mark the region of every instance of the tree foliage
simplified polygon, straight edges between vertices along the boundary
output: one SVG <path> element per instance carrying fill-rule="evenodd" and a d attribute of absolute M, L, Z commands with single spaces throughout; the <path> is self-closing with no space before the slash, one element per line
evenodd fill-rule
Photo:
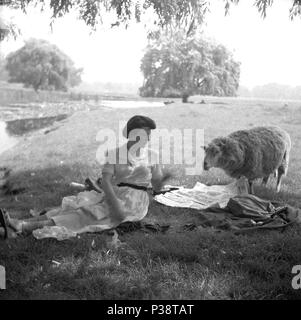
<path fill-rule="evenodd" d="M 163 35 L 158 39 L 149 45 L 142 60 L 141 69 L 144 76 L 144 84 L 140 89 L 140 95 L 148 97 L 187 97 L 193 94 L 197 94 L 223 96 L 234 96 L 239 84 L 240 68 L 240 64 L 234 60 L 230 51 L 224 46 L 205 39 L 198 36 L 187 37 L 181 32 L 177 32 L 172 38 L 168 35 Z"/>
<path fill-rule="evenodd" d="M 8 21 L 4 20 L 0 11 L 0 42 L 8 38 L 12 38 L 16 39 L 21 33 L 21 32 L 17 25 L 12 21 Z"/>
<path fill-rule="evenodd" d="M 25 12 L 29 5 L 40 5 L 42 10 L 46 7 L 50 7 L 52 14 L 52 22 L 57 18 L 63 17 L 74 9 L 78 14 L 79 19 L 83 20 L 88 25 L 95 29 L 97 24 L 102 22 L 102 18 L 105 12 L 114 13 L 114 17 L 115 21 L 112 21 L 112 26 L 117 26 L 121 24 L 127 26 L 132 18 L 140 23 L 142 17 L 147 11 L 152 10 L 155 14 L 155 19 L 153 23 L 158 26 L 161 30 L 170 26 L 178 26 L 185 27 L 187 34 L 191 34 L 204 20 L 206 14 L 210 8 L 210 4 L 214 0 L 119 0 L 4 0 L 14 8 L 20 8 Z M 253 3 L 257 8 L 262 17 L 266 17 L 268 9 L 273 5 L 274 0 L 253 0 Z M 288 14 L 291 19 L 301 15 L 301 0 L 292 0 L 288 6 Z M 238 4 L 240 0 L 222 0 L 221 3 L 225 9 L 225 14 L 229 13 L 231 5 Z M 150 32 L 151 37 L 153 32 Z"/>
<path fill-rule="evenodd" d="M 75 68 L 71 59 L 56 46 L 44 40 L 30 39 L 22 48 L 8 55 L 7 59 L 6 68 L 9 73 L 9 82 L 23 83 L 27 87 L 32 87 L 36 90 L 54 90 L 67 91 L 68 87 L 72 87 L 78 85 L 81 81 L 81 74 L 83 70 Z"/>
<path fill-rule="evenodd" d="M 162 27 L 175 22 L 180 25 L 189 25 L 189 27 L 193 24 L 203 22 L 204 13 L 208 10 L 208 1 L 204 0 L 190 0 L 188 1 L 176 0 L 93 0 L 11 0 L 9 5 L 13 8 L 17 8 L 21 9 L 25 12 L 29 5 L 40 6 L 42 11 L 46 7 L 50 7 L 52 14 L 52 20 L 65 16 L 72 10 L 77 11 L 79 19 L 83 20 L 88 25 L 95 29 L 97 24 L 102 22 L 102 18 L 105 12 L 114 13 L 114 21 L 112 21 L 112 26 L 117 26 L 122 24 L 128 26 L 130 21 L 133 19 L 140 22 L 143 15 L 150 10 L 154 12 L 156 17 L 154 23 L 159 26 Z"/>

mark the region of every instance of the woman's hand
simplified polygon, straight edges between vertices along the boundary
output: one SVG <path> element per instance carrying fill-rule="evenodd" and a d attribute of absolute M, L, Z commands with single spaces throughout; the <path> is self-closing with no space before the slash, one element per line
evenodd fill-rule
<path fill-rule="evenodd" d="M 174 171 L 168 169 L 164 169 L 162 173 L 161 183 L 164 184 L 169 180 L 175 177 L 176 175 Z"/>
<path fill-rule="evenodd" d="M 153 177 L 152 176 L 152 181 L 153 189 L 156 191 L 160 191 L 166 183 L 169 180 L 175 177 L 175 172 L 169 169 L 161 169 L 160 167 L 156 167 L 152 173 Z"/>
<path fill-rule="evenodd" d="M 105 194 L 107 202 L 108 202 L 110 213 L 110 217 L 112 221 L 114 224 L 118 224 L 122 222 L 130 213 L 126 211 L 123 209 L 123 205 L 121 201 L 116 195 L 113 187 L 111 182 L 112 176 L 112 174 L 108 173 L 104 173 L 103 176 L 102 184 L 102 188 Z"/>

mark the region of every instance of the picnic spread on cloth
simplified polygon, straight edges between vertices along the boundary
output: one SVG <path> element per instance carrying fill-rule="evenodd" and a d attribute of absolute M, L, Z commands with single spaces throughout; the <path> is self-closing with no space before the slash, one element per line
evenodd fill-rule
<path fill-rule="evenodd" d="M 301 222 L 301 210 L 290 206 L 265 200 L 248 193 L 248 184 L 246 179 L 243 178 L 226 185 L 214 185 L 210 186 L 197 182 L 193 188 L 186 188 L 182 186 L 166 186 L 163 193 L 153 196 L 154 201 L 166 206 L 181 208 L 190 208 L 197 212 L 197 222 L 189 226 L 190 231 L 195 227 L 212 227 L 218 230 L 231 230 L 237 232 L 246 232 L 261 229 L 282 229 L 292 224 Z M 121 224 L 115 229 L 124 232 L 138 230 L 146 230 L 156 232 L 165 232 L 170 226 L 165 224 L 161 226 L 157 223 L 153 223 L 150 221 L 144 222 L 145 218 L 140 221 L 129 221 Z M 32 234 L 38 239 L 53 237 L 59 240 L 63 240 L 74 237 L 78 234 L 63 227 L 53 226 L 35 230 Z M 111 229 L 112 225 L 105 224 L 93 232 L 99 232 Z M 92 193 L 94 198 L 103 196 L 101 189 L 97 193 L 94 188 Z M 72 196 L 63 199 L 63 203 L 73 200 Z"/>
<path fill-rule="evenodd" d="M 248 193 L 248 187 L 246 179 L 240 179 L 228 185 L 218 185 L 208 186 L 199 182 L 198 181 L 192 189 L 181 187 L 177 190 L 158 195 L 154 197 L 155 201 L 167 206 L 186 208 L 190 208 L 198 210 L 197 216 L 199 220 L 198 225 L 205 227 L 213 227 L 217 229 L 232 230 L 239 232 L 244 232 L 262 229 L 277 229 L 286 227 L 292 224 L 301 222 L 301 209 L 295 208 L 291 206 L 262 199 L 254 195 Z"/>

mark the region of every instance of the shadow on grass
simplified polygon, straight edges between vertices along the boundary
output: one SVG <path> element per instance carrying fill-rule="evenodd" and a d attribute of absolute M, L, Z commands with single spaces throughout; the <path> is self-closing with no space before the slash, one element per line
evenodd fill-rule
<path fill-rule="evenodd" d="M 35 240 L 32 236 L 11 240 L 7 243 L 1 243 L 0 264 L 6 267 L 7 286 L 7 290 L 0 293 L 0 298 L 7 299 L 23 299 L 40 298 L 44 299 L 45 297 L 52 298 L 58 293 L 62 293 L 59 297 L 74 298 L 79 298 L 78 294 L 69 290 L 66 291 L 66 282 L 70 287 L 70 283 L 80 277 L 82 277 L 89 265 L 89 255 L 92 249 L 91 244 L 95 236 L 89 234 L 84 236 L 82 240 L 75 238 L 60 242 L 54 239 Z M 52 288 L 56 288 L 55 292 Z"/>
<path fill-rule="evenodd" d="M 79 190 L 70 186 L 70 182 L 76 182 L 83 183 L 86 177 L 90 175 L 95 175 L 91 166 L 80 163 L 81 164 L 73 164 L 72 166 L 64 165 L 60 165 L 56 167 L 51 167 L 33 170 L 12 172 L 10 179 L 10 183 L 15 187 L 24 189 L 25 191 L 15 196 L 1 196 L 1 207 L 8 209 L 13 217 L 19 218 L 28 216 L 30 209 L 42 210 L 48 207 L 60 206 L 63 197 L 70 195 L 76 194 Z"/>
<path fill-rule="evenodd" d="M 142 234 L 138 232 L 127 234 L 120 239 L 128 244 L 125 249 L 111 251 L 106 248 L 104 234 L 87 234 L 78 239 L 72 239 L 61 242 L 52 239 L 36 240 L 31 237 L 11 241 L 8 248 L 5 244 L 1 244 L 0 263 L 6 267 L 7 277 L 7 290 L 0 293 L 0 299 L 173 299 L 301 299 L 300 292 L 291 288 L 292 266 L 299 263 L 301 258 L 300 230 L 292 228 L 283 233 L 258 233 L 251 236 L 235 236 L 229 233 L 214 233 L 209 230 L 166 235 L 158 234 Z M 94 247 L 90 246 L 94 239 Z"/>
<path fill-rule="evenodd" d="M 263 199 L 265 199 L 269 200 L 273 202 L 278 202 L 284 205 L 290 205 L 292 206 L 301 208 L 301 194 L 296 192 L 294 192 L 287 187 L 287 185 L 283 185 L 281 190 L 278 194 L 275 190 L 275 189 L 274 185 L 269 185 L 266 187 L 261 185 L 257 183 L 254 187 L 255 191 L 255 195 Z"/>
<path fill-rule="evenodd" d="M 301 294 L 297 290 L 293 290 L 291 285 L 292 277 L 291 269 L 295 265 L 300 264 L 301 256 L 301 246 L 300 241 L 301 231 L 299 227 L 287 228 L 283 233 L 277 231 L 265 232 L 257 232 L 251 235 L 244 235 L 236 236 L 228 232 L 216 233 L 209 229 L 169 235 L 156 235 L 155 237 L 147 238 L 141 243 L 135 235 L 128 239 L 130 245 L 138 251 L 143 260 L 143 266 L 146 268 L 150 261 L 155 261 L 164 266 L 172 262 L 180 265 L 184 270 L 182 274 L 187 281 L 191 281 L 191 288 L 198 298 L 210 298 L 210 291 L 213 298 L 222 299 L 301 299 Z M 208 288 L 201 294 L 203 287 L 194 284 L 199 284 L 201 280 L 209 286 L 208 282 L 213 281 L 211 292 Z"/>
<path fill-rule="evenodd" d="M 6 267 L 7 283 L 7 290 L 0 293 L 0 299 L 300 299 L 300 293 L 291 287 L 292 267 L 301 262 L 301 229 L 297 226 L 286 228 L 283 232 L 275 231 L 258 232 L 248 235 L 234 235 L 229 232 L 215 232 L 211 229 L 203 228 L 192 231 L 176 231 L 163 234 L 135 232 L 126 233 L 119 238 L 128 246 L 117 250 L 109 250 L 106 245 L 106 236 L 102 234 L 85 234 L 75 238 L 60 242 L 52 239 L 36 240 L 31 236 L 24 238 L 12 239 L 7 242 L 0 242 L 0 264 Z M 83 182 L 86 176 L 92 173 L 92 167 L 80 164 L 70 166 L 58 166 L 35 171 L 15 172 L 12 176 L 12 182 L 19 187 L 24 187 L 27 191 L 16 198 L 12 197 L 3 201 L 1 205 L 26 215 L 29 209 L 41 209 L 61 204 L 62 197 L 79 192 L 69 187 L 71 181 Z M 169 208 L 152 202 L 148 216 L 156 221 L 178 225 L 182 225 L 189 221 L 196 210 L 177 208 Z M 273 197 L 273 190 L 257 187 L 256 191 L 261 192 L 266 191 L 265 198 Z M 276 200 L 283 199 L 289 196 L 283 192 L 278 195 Z M 293 195 L 294 201 L 298 201 L 298 195 Z"/>

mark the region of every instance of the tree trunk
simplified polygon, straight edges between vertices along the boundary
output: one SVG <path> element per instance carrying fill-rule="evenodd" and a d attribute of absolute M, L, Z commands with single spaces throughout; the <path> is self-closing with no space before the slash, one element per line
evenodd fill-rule
<path fill-rule="evenodd" d="M 188 103 L 188 101 L 189 95 L 187 93 L 183 93 L 182 96 L 182 102 L 184 103 Z"/>

